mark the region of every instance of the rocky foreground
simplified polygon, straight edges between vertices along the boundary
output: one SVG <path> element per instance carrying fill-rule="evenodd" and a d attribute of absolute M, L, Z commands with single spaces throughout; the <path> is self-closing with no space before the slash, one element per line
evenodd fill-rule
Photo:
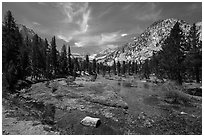
<path fill-rule="evenodd" d="M 54 135 L 59 134 L 127 134 L 202 134 L 202 106 L 201 104 L 202 98 L 198 96 L 193 96 L 182 92 L 178 94 L 180 98 L 173 98 L 172 95 L 164 94 L 171 86 L 163 84 L 155 84 L 155 83 L 138 80 L 132 77 L 133 78 L 105 77 L 107 78 L 100 77 L 94 82 L 87 77 L 79 77 L 74 81 L 70 81 L 64 78 L 41 82 L 32 85 L 19 91 L 19 93 L 12 95 L 8 95 L 3 98 L 2 123 L 3 123 L 2 128 L 3 134 L 33 134 L 37 135 L 42 134 Z M 89 126 L 84 126 L 80 121 L 87 116 L 99 118 L 101 122 L 99 126 L 95 127 Z"/>

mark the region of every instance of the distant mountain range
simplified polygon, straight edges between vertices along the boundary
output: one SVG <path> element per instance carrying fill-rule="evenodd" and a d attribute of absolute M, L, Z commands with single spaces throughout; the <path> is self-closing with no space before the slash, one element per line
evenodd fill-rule
<path fill-rule="evenodd" d="M 134 38 L 130 38 L 130 42 L 129 42 L 122 46 L 114 49 L 109 48 L 102 51 L 101 52 L 90 55 L 90 60 L 91 60 L 95 58 L 98 62 L 102 62 L 109 65 L 112 65 L 114 60 L 117 61 L 143 61 L 149 58 L 153 55 L 153 52 L 157 52 L 161 50 L 161 46 L 164 41 L 170 34 L 170 32 L 173 27 L 177 21 L 180 23 L 180 26 L 186 37 L 187 35 L 188 37 L 189 31 L 192 25 L 185 22 L 185 21 L 172 18 L 170 19 L 160 20 L 156 22 L 155 22 L 147 28 L 146 28 L 144 32 L 137 37 L 136 38 L 133 34 L 132 37 Z M 18 24 L 19 30 L 25 40 L 27 36 L 30 40 L 36 34 L 33 30 L 28 28 L 24 25 Z M 199 22 L 195 24 L 198 30 L 200 40 L 202 40 L 202 22 Z M 77 57 L 81 57 L 84 56 L 77 53 L 76 53 Z M 66 45 L 66 42 L 62 42 L 65 43 Z"/>
<path fill-rule="evenodd" d="M 156 52 L 160 51 L 162 49 L 161 46 L 164 41 L 170 34 L 170 32 L 173 27 L 177 21 L 181 24 L 180 26 L 186 37 L 187 36 L 189 35 L 189 31 L 192 25 L 189 24 L 182 20 L 172 18 L 170 19 L 160 20 L 156 22 L 155 22 L 146 29 L 145 30 L 142 34 L 135 38 L 131 41 L 124 45 L 115 49 L 107 49 L 95 55 L 96 60 L 100 62 L 107 63 L 105 64 L 111 65 L 113 64 L 113 60 L 118 61 L 143 61 L 152 56 L 153 55 L 153 51 Z M 199 37 L 201 41 L 202 31 L 202 24 L 203 23 L 199 22 L 195 24 L 200 33 Z"/>

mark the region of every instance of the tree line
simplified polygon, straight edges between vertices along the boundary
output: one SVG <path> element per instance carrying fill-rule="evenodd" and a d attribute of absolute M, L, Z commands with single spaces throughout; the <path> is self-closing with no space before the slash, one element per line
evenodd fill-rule
<path fill-rule="evenodd" d="M 30 76 L 32 80 L 47 79 L 49 80 L 58 77 L 65 77 L 70 75 L 75 77 L 87 71 L 89 75 L 93 75 L 97 73 L 105 75 L 107 71 L 109 73 L 113 70 L 116 75 L 116 62 L 114 67 L 107 66 L 102 63 L 97 63 L 97 60 L 90 61 L 88 55 L 85 56 L 85 59 L 76 58 L 72 55 L 71 50 L 69 46 L 63 45 L 60 52 L 57 49 L 56 40 L 55 35 L 52 39 L 50 44 L 47 39 L 41 39 L 36 33 L 31 40 L 28 37 L 24 38 L 19 31 L 18 25 L 16 23 L 11 11 L 8 11 L 5 16 L 2 26 L 2 56 L 3 76 L 8 84 L 9 88 L 12 90 L 15 84 L 19 79 L 24 80 Z M 122 71 L 120 71 L 120 62 L 117 63 L 117 68 L 119 68 L 118 74 L 125 73 L 125 68 L 123 63 Z"/>
<path fill-rule="evenodd" d="M 177 22 L 172 29 L 169 36 L 167 38 L 162 44 L 162 50 L 156 53 L 154 53 L 149 62 L 150 67 L 151 69 L 151 73 L 155 73 L 157 77 L 170 79 L 179 82 L 177 83 L 182 85 L 183 81 L 189 80 L 187 81 L 196 80 L 196 82 L 200 82 L 201 81 L 202 73 L 202 41 L 199 40 L 199 35 L 200 35 L 197 29 L 195 24 L 193 24 L 187 37 L 185 37 L 184 33 L 181 28 L 180 26 L 181 26 L 179 22 Z"/>
<path fill-rule="evenodd" d="M 190 79 L 196 79 L 197 82 L 200 82 L 201 78 L 202 66 L 202 43 L 199 39 L 195 24 L 191 27 L 189 35 L 187 39 L 185 38 L 183 33 L 178 22 L 176 23 L 171 31 L 170 35 L 162 44 L 162 50 L 156 53 L 153 53 L 153 56 L 149 59 L 145 60 L 144 63 L 139 62 L 135 61 L 121 62 L 113 60 L 113 66 L 104 65 L 101 61 L 99 64 L 94 58 L 91 62 L 87 54 L 84 59 L 74 57 L 71 52 L 70 46 L 63 45 L 60 52 L 57 49 L 56 40 L 55 35 L 52 39 L 50 44 L 47 39 L 41 39 L 36 33 L 31 40 L 27 37 L 23 38 L 19 31 L 18 25 L 16 23 L 11 11 L 8 11 L 5 16 L 2 26 L 2 64 L 3 76 L 8 84 L 8 87 L 12 90 L 16 82 L 20 79 L 24 80 L 26 77 L 31 76 L 31 78 L 35 80 L 42 79 L 47 79 L 49 80 L 58 77 L 65 77 L 70 75 L 75 77 L 81 75 L 86 72 L 90 75 L 101 74 L 104 76 L 107 74 L 122 75 L 126 75 L 141 74 L 148 79 L 150 74 L 154 73 L 157 77 L 162 78 L 166 78 L 178 81 L 178 83 L 182 84 L 183 80 Z"/>

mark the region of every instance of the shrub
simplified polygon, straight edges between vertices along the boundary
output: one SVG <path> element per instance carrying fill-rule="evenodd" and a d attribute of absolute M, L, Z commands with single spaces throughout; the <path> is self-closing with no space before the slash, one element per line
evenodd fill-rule
<path fill-rule="evenodd" d="M 52 87 L 52 93 L 54 93 L 58 88 L 57 84 L 55 83 Z"/>
<path fill-rule="evenodd" d="M 130 82 L 124 81 L 123 83 L 122 81 L 122 86 L 125 87 L 132 87 L 132 83 Z"/>
<path fill-rule="evenodd" d="M 165 101 L 172 104 L 190 105 L 191 100 L 190 99 L 187 95 L 184 95 L 186 94 L 182 92 L 182 87 L 177 85 L 177 84 L 173 82 L 169 82 L 164 84 L 163 83 L 162 90 L 164 97 Z"/>
<path fill-rule="evenodd" d="M 144 83 L 144 88 L 149 89 L 149 84 L 148 83 Z"/>
<path fill-rule="evenodd" d="M 55 121 L 54 117 L 55 119 L 55 111 L 56 109 L 54 105 L 52 104 L 47 104 L 46 106 L 45 104 L 44 110 L 42 116 L 42 122 L 46 124 L 51 124 L 51 125 L 55 123 L 54 119 Z"/>

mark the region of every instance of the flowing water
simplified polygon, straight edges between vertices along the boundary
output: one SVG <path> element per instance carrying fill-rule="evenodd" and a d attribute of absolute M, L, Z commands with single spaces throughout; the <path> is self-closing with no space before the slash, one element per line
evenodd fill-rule
<path fill-rule="evenodd" d="M 143 81 L 119 81 L 114 85 L 119 88 L 118 92 L 121 97 L 123 97 L 124 101 L 127 102 L 129 109 L 128 109 L 130 113 L 134 115 L 138 115 L 139 113 L 144 112 L 150 115 L 157 115 L 163 113 L 163 111 L 157 108 L 160 102 L 158 98 L 157 91 L 158 90 L 156 86 L 152 83 L 148 83 Z"/>

